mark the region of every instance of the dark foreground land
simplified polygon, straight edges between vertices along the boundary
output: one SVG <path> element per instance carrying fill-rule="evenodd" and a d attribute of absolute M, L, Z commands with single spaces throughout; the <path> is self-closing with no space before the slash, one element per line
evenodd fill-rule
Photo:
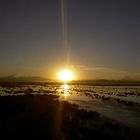
<path fill-rule="evenodd" d="M 100 116 L 100 114 L 96 112 L 88 112 L 85 110 L 79 110 L 77 106 L 69 103 L 65 101 L 59 101 L 58 96 L 52 95 L 27 95 L 23 96 L 8 96 L 0 97 L 0 139 L 13 139 L 24 140 L 33 139 L 64 140 L 91 140 L 95 139 L 120 140 L 139 139 L 140 137 L 136 134 L 131 131 L 128 127 L 111 120 L 104 117 Z"/>

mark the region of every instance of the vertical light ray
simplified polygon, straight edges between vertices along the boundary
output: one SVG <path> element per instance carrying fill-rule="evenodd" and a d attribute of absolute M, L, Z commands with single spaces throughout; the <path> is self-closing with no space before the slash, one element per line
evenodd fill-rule
<path fill-rule="evenodd" d="M 61 0 L 61 18 L 62 32 L 63 45 L 64 49 L 64 54 L 66 62 L 66 66 L 68 66 L 70 62 L 70 47 L 68 43 L 68 36 L 67 21 L 67 16 L 66 12 L 67 14 L 66 10 L 67 12 L 66 5 L 66 0 Z"/>

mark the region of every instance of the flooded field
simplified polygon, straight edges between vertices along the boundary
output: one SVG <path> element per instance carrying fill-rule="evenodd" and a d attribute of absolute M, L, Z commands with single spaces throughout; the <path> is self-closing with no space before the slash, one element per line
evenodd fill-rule
<path fill-rule="evenodd" d="M 35 94 L 48 95 L 59 95 L 59 99 L 61 100 L 65 100 L 71 103 L 73 103 L 79 105 L 79 108 L 96 111 L 100 113 L 103 116 L 105 116 L 122 123 L 131 127 L 137 131 L 140 129 L 140 86 L 97 86 L 81 85 L 69 84 L 71 85 L 65 84 L 27 84 L 21 84 L 19 85 L 1 85 L 0 88 L 0 96 L 7 96 L 28 95 L 32 94 L 37 95 Z"/>

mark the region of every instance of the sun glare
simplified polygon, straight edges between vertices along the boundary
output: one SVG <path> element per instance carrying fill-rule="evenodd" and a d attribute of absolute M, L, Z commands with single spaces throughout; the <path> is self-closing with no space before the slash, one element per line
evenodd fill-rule
<path fill-rule="evenodd" d="M 70 70 L 66 69 L 61 71 L 60 72 L 58 75 L 59 80 L 66 82 L 69 81 L 73 80 L 74 78 L 73 72 Z"/>

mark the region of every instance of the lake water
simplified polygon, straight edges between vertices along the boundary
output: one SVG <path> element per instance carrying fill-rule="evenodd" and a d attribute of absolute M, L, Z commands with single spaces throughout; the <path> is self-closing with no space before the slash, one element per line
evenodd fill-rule
<path fill-rule="evenodd" d="M 63 84 L 65 85 L 55 84 L 43 84 L 33 85 L 29 84 L 31 85 L 26 85 L 6 86 L 0 86 L 0 95 L 3 96 L 13 96 L 29 94 L 35 94 L 33 95 L 40 94 L 47 95 L 51 94 L 58 95 L 60 100 L 65 100 L 71 103 L 77 104 L 81 108 L 89 110 L 93 110 L 98 112 L 103 116 L 105 116 L 118 121 L 133 128 L 137 130 L 140 129 L 140 86 L 99 86 L 79 85 L 72 85 Z"/>

